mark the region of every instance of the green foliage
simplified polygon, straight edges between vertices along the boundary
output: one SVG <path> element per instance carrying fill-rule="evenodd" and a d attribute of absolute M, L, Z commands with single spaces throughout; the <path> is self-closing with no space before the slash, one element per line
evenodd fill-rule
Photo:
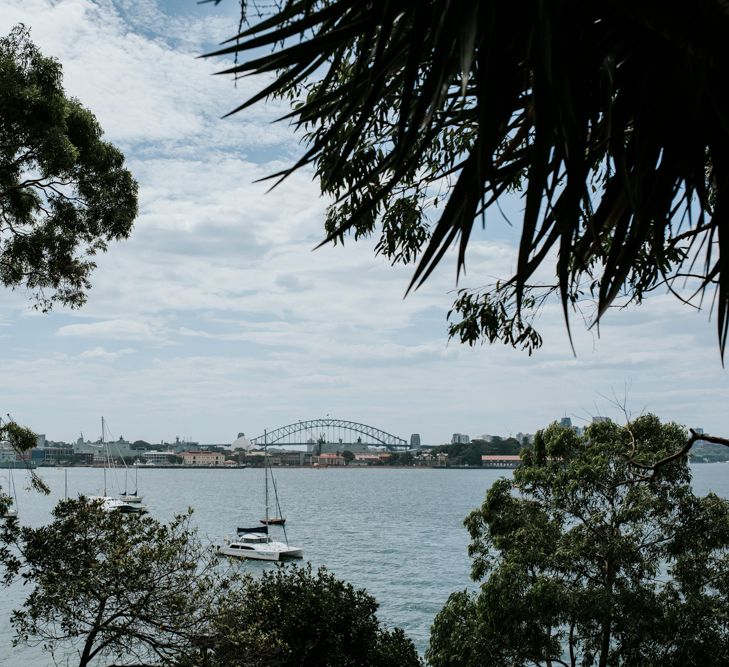
<path fill-rule="evenodd" d="M 344 450 L 341 454 L 343 459 L 345 460 L 345 464 L 347 465 L 352 462 L 355 458 L 355 456 L 353 452 L 349 450 Z"/>
<path fill-rule="evenodd" d="M 212 645 L 213 664 L 235 667 L 252 664 L 263 666 L 298 667 L 416 667 L 421 664 L 413 644 L 398 628 L 391 631 L 383 629 L 376 617 L 377 602 L 362 589 L 356 589 L 321 568 L 315 573 L 309 565 L 303 568 L 291 566 L 263 572 L 259 578 L 247 577 L 241 594 L 234 597 L 227 596 L 215 618 Z"/>
<path fill-rule="evenodd" d="M 36 435 L 29 429 L 18 424 L 11 420 L 4 422 L 0 421 L 0 440 L 8 442 L 16 452 L 27 452 L 36 446 L 37 442 Z"/>
<path fill-rule="evenodd" d="M 4 441 L 8 442 L 16 454 L 21 454 L 26 453 L 36 446 L 37 442 L 36 434 L 26 427 L 19 425 L 11 419 L 7 420 L 0 419 L 0 441 Z M 30 474 L 30 484 L 33 489 L 44 494 L 50 493 L 50 490 L 43 480 L 30 468 L 27 468 Z M 7 496 L 2 493 L 2 488 L 0 485 L 0 515 L 4 514 L 7 504 Z"/>
<path fill-rule="evenodd" d="M 523 445 L 513 437 L 505 438 L 494 436 L 490 442 L 474 438 L 470 443 L 461 443 L 439 446 L 432 449 L 433 456 L 442 453 L 448 453 L 448 464 L 452 466 L 466 465 L 473 466 L 481 466 L 481 455 L 519 455 Z"/>
<path fill-rule="evenodd" d="M 41 644 L 55 654 L 59 649 L 77 653 L 80 667 L 99 657 L 112 658 L 119 664 L 158 664 L 176 659 L 192 650 L 203 627 L 204 601 L 214 587 L 215 579 L 205 568 L 205 552 L 189 528 L 189 514 L 175 518 L 170 524 L 162 524 L 152 518 L 103 511 L 100 504 L 82 499 L 61 501 L 53 512 L 54 520 L 47 526 L 21 529 L 18 544 L 22 557 L 18 566 L 6 569 L 6 579 L 17 573 L 32 589 L 22 608 L 13 612 L 11 622 L 16 632 L 15 643 Z"/>
<path fill-rule="evenodd" d="M 427 658 L 434 667 L 484 665 L 639 665 L 721 665 L 729 662 L 729 597 L 729 502 L 712 495 L 700 499 L 692 494 L 686 457 L 663 467 L 650 484 L 626 456 L 634 445 L 637 461 L 653 461 L 681 448 L 687 433 L 675 424 L 661 424 L 656 417 L 646 415 L 627 427 L 602 422 L 589 427 L 583 438 L 555 423 L 537 434 L 534 448 L 523 453 L 524 465 L 514 471 L 513 479 L 503 479 L 492 485 L 481 508 L 469 515 L 465 522 L 471 536 L 472 577 L 482 582 L 479 593 L 454 593 L 434 621 Z"/>
<path fill-rule="evenodd" d="M 324 193 L 334 201 L 326 216 L 327 240 L 338 242 L 351 233 L 357 238 L 380 234 L 375 250 L 395 262 L 419 261 L 411 286 L 424 282 L 451 246 L 457 246 L 459 271 L 463 268 L 474 223 L 502 217 L 498 208 L 505 193 L 523 188 L 524 202 L 516 270 L 492 288 L 461 293 L 453 311 L 462 317 L 451 326 L 451 335 L 470 343 L 478 339 L 499 340 L 531 351 L 542 342 L 530 321 L 545 297 L 554 294 L 563 304 L 565 316 L 584 299 L 597 302 L 597 321 L 614 302 L 640 302 L 648 292 L 666 284 L 699 303 L 704 290 L 716 288 L 718 339 L 723 354 L 729 329 L 729 274 L 719 248 L 726 238 L 722 221 L 729 199 L 729 111 L 720 101 L 729 84 L 729 53 L 725 47 L 729 13 L 723 0 L 651 5 L 580 0 L 556 2 L 451 2 L 447 0 L 397 0 L 389 2 L 350 2 L 346 0 L 296 0 L 259 7 L 258 19 L 213 55 L 237 57 L 227 74 L 266 74 L 266 87 L 232 113 L 272 96 L 291 100 L 293 125 L 305 132 L 306 151 L 292 167 L 272 176 L 281 178 L 312 162 Z M 242 53 L 253 53 L 249 61 L 237 61 Z"/>
<path fill-rule="evenodd" d="M 497 285 L 493 290 L 477 293 L 467 290 L 459 290 L 457 299 L 448 315 L 448 320 L 456 312 L 461 319 L 449 326 L 449 337 L 458 338 L 461 342 L 472 346 L 483 339 L 491 343 L 500 342 L 526 351 L 530 354 L 542 345 L 542 338 L 523 314 L 523 310 L 532 311 L 536 310 L 537 304 L 535 298 L 531 296 L 524 298 L 521 304 L 517 304 L 513 290 L 508 286 Z M 542 301 L 549 295 L 548 290 Z"/>
<path fill-rule="evenodd" d="M 386 462 L 389 465 L 404 466 L 408 466 L 412 465 L 415 459 L 411 452 L 392 452 Z"/>
<path fill-rule="evenodd" d="M 21 24 L 0 40 L 0 282 L 12 289 L 23 285 L 30 291 L 38 307 L 47 310 L 55 301 L 75 307 L 83 303 L 90 285 L 89 276 L 95 265 L 91 258 L 107 249 L 108 242 L 128 237 L 137 212 L 137 184 L 123 165 L 123 154 L 111 144 L 102 140 L 102 132 L 94 116 L 76 100 L 67 97 L 62 87 L 62 67 L 56 60 L 43 56 L 30 39 L 28 32 Z"/>

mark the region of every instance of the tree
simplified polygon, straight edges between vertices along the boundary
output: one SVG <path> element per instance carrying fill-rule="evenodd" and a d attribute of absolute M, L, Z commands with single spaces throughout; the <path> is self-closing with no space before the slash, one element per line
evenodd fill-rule
<path fill-rule="evenodd" d="M 18 424 L 10 419 L 6 420 L 0 419 L 0 442 L 7 442 L 15 453 L 21 456 L 36 446 L 36 435 L 29 429 Z M 0 535 L 0 563 L 4 557 L 11 555 L 7 548 L 7 541 L 17 532 L 17 521 L 11 520 L 5 522 L 0 530 L 0 534 L 5 536 L 5 541 Z M 28 466 L 31 485 L 35 490 L 46 494 L 50 493 L 50 489 L 36 473 Z M 12 499 L 9 494 L 10 490 L 4 490 L 0 484 L 0 517 L 4 517 L 8 509 L 12 503 Z"/>
<path fill-rule="evenodd" d="M 93 256 L 106 250 L 109 241 L 128 238 L 137 212 L 137 185 L 129 171 L 123 167 L 124 157 L 116 147 L 102 140 L 102 131 L 94 116 L 76 100 L 66 96 L 62 86 L 62 67 L 56 60 L 43 56 L 30 39 L 28 30 L 21 24 L 0 40 L 0 281 L 8 288 L 24 287 L 29 290 L 37 306 L 47 311 L 55 301 L 77 308 L 85 301 L 94 264 Z"/>
<path fill-rule="evenodd" d="M 654 416 L 644 416 L 625 428 L 611 423 L 593 424 L 582 437 L 556 423 L 536 435 L 533 448 L 521 454 L 524 462 L 511 479 L 500 479 L 488 492 L 483 506 L 469 515 L 465 522 L 471 536 L 472 578 L 482 582 L 478 593 L 454 593 L 434 621 L 427 658 L 434 667 L 492 664 L 537 665 L 720 665 L 729 662 L 729 602 L 729 502 L 712 494 L 702 498 L 693 496 L 686 456 L 663 467 L 650 483 L 644 480 L 642 471 L 624 456 L 634 441 L 636 460 L 649 461 L 673 451 L 687 436 L 677 424 L 661 424 Z"/>
<path fill-rule="evenodd" d="M 344 450 L 341 455 L 345 461 L 345 465 L 349 465 L 355 458 L 355 456 L 353 452 L 349 450 Z"/>
<path fill-rule="evenodd" d="M 279 180 L 312 163 L 324 193 L 334 200 L 326 219 L 327 242 L 371 236 L 379 229 L 376 251 L 395 263 L 419 260 L 410 288 L 423 284 L 450 246 L 457 245 L 460 274 L 475 221 L 501 217 L 499 206 L 505 193 L 524 189 L 524 210 L 515 273 L 481 289 L 460 291 L 452 312 L 461 319 L 452 323 L 449 334 L 471 344 L 480 339 L 502 342 L 531 351 L 542 343 L 531 317 L 552 294 L 561 300 L 569 328 L 569 312 L 585 300 L 595 301 L 587 318 L 597 323 L 611 305 L 638 302 L 654 289 L 665 288 L 700 307 L 704 291 L 714 288 L 720 351 L 724 356 L 729 328 L 729 274 L 721 247 L 727 236 L 725 211 L 729 205 L 729 110 L 721 97 L 729 83 L 728 10 L 721 0 L 651 5 L 590 0 L 500 2 L 295 0 L 257 6 L 259 19 L 211 56 L 235 56 L 236 62 L 222 73 L 267 75 L 265 87 L 231 114 L 269 97 L 289 98 L 294 108 L 287 118 L 305 132 L 306 151 L 295 164 L 271 177 Z M 250 59 L 238 62 L 238 56 L 254 51 Z"/>
<path fill-rule="evenodd" d="M 148 516 L 141 517 L 104 511 L 99 504 L 82 499 L 61 501 L 53 512 L 53 522 L 40 528 L 22 527 L 18 543 L 21 556 L 19 567 L 6 569 L 6 581 L 19 572 L 23 581 L 34 586 L 22 608 L 13 612 L 11 622 L 16 632 L 15 641 L 44 646 L 53 653 L 65 649 L 78 653 L 80 667 L 102 657 L 112 657 L 117 664 L 167 664 L 197 650 L 198 637 L 204 633 L 206 600 L 218 582 L 211 571 L 211 561 L 205 558 L 205 551 L 189 528 L 189 514 L 175 518 L 170 524 L 163 524 Z"/>
<path fill-rule="evenodd" d="M 367 592 L 337 579 L 323 568 L 314 573 L 309 565 L 303 568 L 293 566 L 264 571 L 259 578 L 247 577 L 241 595 L 226 595 L 215 617 L 211 642 L 213 661 L 208 664 L 235 667 L 246 665 L 288 667 L 418 667 L 421 663 L 413 644 L 400 629 L 387 630 L 382 627 L 375 614 L 378 604 Z"/>

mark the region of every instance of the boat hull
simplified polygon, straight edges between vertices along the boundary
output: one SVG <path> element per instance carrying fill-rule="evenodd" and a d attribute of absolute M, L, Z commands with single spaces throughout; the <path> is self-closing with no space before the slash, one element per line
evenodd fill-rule
<path fill-rule="evenodd" d="M 303 558 L 303 549 L 292 547 L 288 547 L 281 549 L 246 549 L 236 548 L 233 544 L 222 545 L 218 547 L 217 552 L 218 556 L 223 556 L 242 559 L 277 561 L 294 558 Z"/>
<path fill-rule="evenodd" d="M 100 504 L 101 508 L 105 511 L 110 512 L 117 512 L 127 514 L 143 514 L 147 511 L 146 507 L 140 504 L 131 504 L 115 498 L 107 496 L 90 496 L 89 500 Z"/>

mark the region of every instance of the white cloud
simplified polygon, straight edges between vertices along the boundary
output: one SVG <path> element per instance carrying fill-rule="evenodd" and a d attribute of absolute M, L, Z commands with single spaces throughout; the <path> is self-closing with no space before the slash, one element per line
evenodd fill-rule
<path fill-rule="evenodd" d="M 60 327 L 57 333 L 58 336 L 66 336 L 86 338 L 127 340 L 155 340 L 158 336 L 147 323 L 128 320 L 108 320 L 96 322 L 67 325 Z"/>
<path fill-rule="evenodd" d="M 79 354 L 79 358 L 83 360 L 96 360 L 104 362 L 113 362 L 123 355 L 132 353 L 133 349 L 129 348 L 125 348 L 115 351 L 108 351 L 102 347 L 99 346 L 85 350 Z"/>

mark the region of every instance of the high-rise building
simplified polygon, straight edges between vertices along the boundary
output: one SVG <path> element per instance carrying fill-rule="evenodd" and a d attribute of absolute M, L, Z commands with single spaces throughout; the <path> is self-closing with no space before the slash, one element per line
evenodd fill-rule
<path fill-rule="evenodd" d="M 421 439 L 420 434 L 416 433 L 412 433 L 410 437 L 410 447 L 413 448 L 420 448 L 421 446 Z"/>
<path fill-rule="evenodd" d="M 572 424 L 571 419 L 572 418 L 564 416 L 566 417 L 561 418 L 559 422 L 562 427 L 568 428 L 572 428 Z"/>
<path fill-rule="evenodd" d="M 592 422 L 593 424 L 600 423 L 609 423 L 612 421 L 609 417 L 601 416 L 593 416 L 592 418 Z"/>
<path fill-rule="evenodd" d="M 466 444 L 470 443 L 470 438 L 467 434 L 453 433 L 451 444 Z"/>

